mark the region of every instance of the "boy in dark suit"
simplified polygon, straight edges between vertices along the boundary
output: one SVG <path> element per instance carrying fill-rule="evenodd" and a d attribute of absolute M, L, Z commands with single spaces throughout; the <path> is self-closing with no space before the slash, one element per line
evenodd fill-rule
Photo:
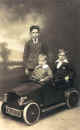
<path fill-rule="evenodd" d="M 74 74 L 74 73 L 73 69 L 66 56 L 66 54 L 64 50 L 65 49 L 59 49 L 58 54 L 58 58 L 55 62 L 55 65 L 53 69 L 53 72 L 55 76 L 55 81 L 61 81 L 61 83 L 66 83 L 64 82 L 69 83 L 71 83 L 68 81 L 71 81 L 72 82 Z"/>
<path fill-rule="evenodd" d="M 47 46 L 45 47 L 44 43 L 40 38 L 40 27 L 36 25 L 34 25 L 30 27 L 30 31 L 31 39 L 25 44 L 24 51 L 23 60 L 25 71 L 26 76 L 28 73 L 32 73 L 36 65 L 37 67 L 38 64 L 38 58 L 39 54 L 44 53 L 47 55 Z"/>

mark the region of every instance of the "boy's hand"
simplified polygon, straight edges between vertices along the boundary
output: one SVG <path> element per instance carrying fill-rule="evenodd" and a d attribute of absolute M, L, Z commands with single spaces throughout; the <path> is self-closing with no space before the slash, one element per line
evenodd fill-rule
<path fill-rule="evenodd" d="M 29 73 L 28 69 L 26 67 L 25 72 L 25 74 L 28 75 Z"/>
<path fill-rule="evenodd" d="M 43 82 L 44 80 L 45 79 L 41 79 L 40 82 Z"/>
<path fill-rule="evenodd" d="M 69 76 L 66 76 L 65 79 L 67 81 L 69 81 Z"/>

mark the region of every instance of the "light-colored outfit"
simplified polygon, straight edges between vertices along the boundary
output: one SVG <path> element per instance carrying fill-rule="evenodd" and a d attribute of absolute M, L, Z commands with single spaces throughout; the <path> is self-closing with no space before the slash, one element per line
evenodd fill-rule
<path fill-rule="evenodd" d="M 46 65 L 40 65 L 36 66 L 32 74 L 32 79 L 44 82 L 45 81 L 50 80 L 48 79 L 53 78 L 53 75 L 51 70 L 49 66 L 47 65 L 49 64 L 44 64 Z"/>

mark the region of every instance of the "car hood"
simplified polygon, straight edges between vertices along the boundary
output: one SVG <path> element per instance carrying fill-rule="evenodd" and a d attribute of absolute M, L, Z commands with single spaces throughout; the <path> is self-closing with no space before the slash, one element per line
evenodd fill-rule
<path fill-rule="evenodd" d="M 17 94 L 19 96 L 23 96 L 27 95 L 32 92 L 42 87 L 40 84 L 31 82 L 29 83 L 23 83 L 23 84 L 18 86 L 11 91 L 13 93 Z"/>

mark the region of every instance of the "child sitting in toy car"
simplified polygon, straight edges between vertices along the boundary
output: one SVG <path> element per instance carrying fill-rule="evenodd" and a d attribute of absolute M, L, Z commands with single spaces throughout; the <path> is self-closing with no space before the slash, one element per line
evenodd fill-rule
<path fill-rule="evenodd" d="M 47 56 L 44 54 L 40 54 L 38 58 L 38 64 L 35 68 L 32 74 L 32 77 L 31 75 L 32 80 L 35 80 L 41 82 L 41 83 L 44 82 L 48 81 L 48 80 L 53 78 L 53 76 L 52 71 L 47 62 Z"/>
<path fill-rule="evenodd" d="M 69 83 L 69 81 L 72 81 L 73 77 L 74 74 L 73 69 L 66 56 L 66 51 L 65 53 L 64 49 L 59 49 L 58 53 L 58 57 L 56 61 L 55 60 L 55 64 L 53 68 L 53 72 L 55 76 L 55 81 L 60 81 L 66 83 L 64 82 Z"/>

